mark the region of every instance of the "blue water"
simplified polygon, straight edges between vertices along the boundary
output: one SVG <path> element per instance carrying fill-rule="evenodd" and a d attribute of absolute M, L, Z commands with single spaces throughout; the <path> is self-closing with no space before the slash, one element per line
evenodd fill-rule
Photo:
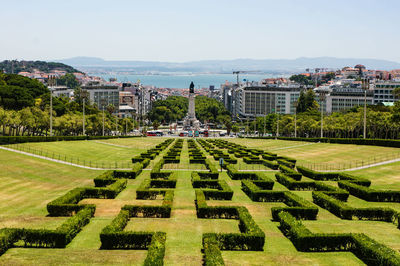
<path fill-rule="evenodd" d="M 226 81 L 236 83 L 236 75 L 230 74 L 171 74 L 149 75 L 120 74 L 109 74 L 91 73 L 91 75 L 99 76 L 107 80 L 110 78 L 116 78 L 120 82 L 136 82 L 139 80 L 144 85 L 150 85 L 155 86 L 159 88 L 188 88 L 191 81 L 193 81 L 197 89 L 200 85 L 200 88 L 209 88 L 210 85 L 214 85 L 218 89 L 222 83 L 223 85 Z M 276 77 L 276 75 L 270 74 L 244 74 L 239 76 L 241 83 L 245 79 L 249 81 L 259 81 L 266 78 Z"/>

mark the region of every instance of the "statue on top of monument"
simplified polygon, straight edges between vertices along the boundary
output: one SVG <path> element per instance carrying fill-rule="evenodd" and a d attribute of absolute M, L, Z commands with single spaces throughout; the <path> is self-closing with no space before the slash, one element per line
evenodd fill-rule
<path fill-rule="evenodd" d="M 190 89 L 190 93 L 194 93 L 194 85 L 193 81 L 192 81 L 189 88 Z"/>

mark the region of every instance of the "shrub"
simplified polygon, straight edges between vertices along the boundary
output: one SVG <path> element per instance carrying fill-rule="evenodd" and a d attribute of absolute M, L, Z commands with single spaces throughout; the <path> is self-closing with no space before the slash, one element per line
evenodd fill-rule
<path fill-rule="evenodd" d="M 326 209 L 340 218 L 345 219 L 352 220 L 353 218 L 372 220 L 391 222 L 397 222 L 398 213 L 392 209 L 388 208 L 354 208 L 347 205 L 343 202 L 327 195 L 322 192 L 313 192 L 312 194 L 314 203 Z"/>
<path fill-rule="evenodd" d="M 302 166 L 296 166 L 297 170 L 303 175 L 310 178 L 315 180 L 328 181 L 332 181 L 347 180 L 360 185 L 366 186 L 370 186 L 371 182 L 372 181 L 359 177 L 353 176 L 349 174 L 340 172 L 318 172 L 307 168 Z"/>
<path fill-rule="evenodd" d="M 301 222 L 296 220 L 293 216 L 286 212 L 282 212 L 278 215 L 280 223 L 280 228 L 285 235 L 292 241 L 297 250 L 305 252 L 340 251 L 351 251 L 364 262 L 369 265 L 400 265 L 400 255 L 395 251 L 384 245 L 377 242 L 363 234 L 312 234 Z"/>
<path fill-rule="evenodd" d="M 163 261 L 165 253 L 165 251 L 166 233 L 162 232 L 155 232 L 152 236 L 151 242 L 148 248 L 148 252 L 145 260 L 144 263 L 145 266 L 161 266 L 164 264 Z"/>
<path fill-rule="evenodd" d="M 279 170 L 286 175 L 298 181 L 300 181 L 302 177 L 302 174 L 296 171 L 292 168 L 286 166 L 282 164 L 280 165 L 279 166 Z"/>
<path fill-rule="evenodd" d="M 18 241 L 20 239 L 21 231 L 20 229 L 10 228 L 4 228 L 0 229 L 0 255 L 4 254 L 8 249 L 12 247 L 14 243 Z"/>
<path fill-rule="evenodd" d="M 262 164 L 265 166 L 266 166 L 274 170 L 277 170 L 279 168 L 279 164 L 276 162 L 275 161 L 263 160 Z"/>
<path fill-rule="evenodd" d="M 219 244 L 216 235 L 213 233 L 205 233 L 207 234 L 203 234 L 202 241 L 203 245 L 204 259 L 204 264 L 207 266 L 220 266 L 225 265 L 222 256 L 219 246 Z"/>
<path fill-rule="evenodd" d="M 276 160 L 279 165 L 281 165 L 285 166 L 289 168 L 293 168 L 295 167 L 295 163 L 288 161 L 284 159 L 278 159 Z"/>
<path fill-rule="evenodd" d="M 373 189 L 363 186 L 352 183 L 348 181 L 339 181 L 338 183 L 339 187 L 345 189 L 355 196 L 367 201 L 380 202 L 400 202 L 400 191 L 382 190 L 377 190 Z"/>
<path fill-rule="evenodd" d="M 94 215 L 95 208 L 87 206 L 81 210 L 74 216 L 73 216 L 67 220 L 60 226 L 56 230 L 40 229 L 22 229 L 21 234 L 21 238 L 24 242 L 26 247 L 27 246 L 45 247 L 52 248 L 64 248 L 76 235 L 82 228 L 84 226 L 89 223 L 90 219 Z"/>

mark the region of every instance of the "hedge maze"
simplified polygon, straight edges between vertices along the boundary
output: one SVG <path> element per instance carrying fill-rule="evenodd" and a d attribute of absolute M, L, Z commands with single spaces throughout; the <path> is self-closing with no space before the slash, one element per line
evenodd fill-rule
<path fill-rule="evenodd" d="M 68 244 L 96 217 L 96 204 L 81 203 L 85 199 L 106 199 L 117 202 L 122 194 L 131 191 L 124 197 L 135 201 L 122 203 L 97 236 L 100 240 L 99 250 L 147 250 L 143 265 L 183 264 L 226 265 L 231 263 L 229 251 L 238 251 L 245 256 L 255 257 L 251 264 L 267 265 L 269 261 L 259 260 L 273 242 L 273 235 L 266 230 L 265 222 L 273 226 L 281 237 L 296 249 L 295 253 L 309 254 L 318 252 L 322 256 L 331 252 L 350 252 L 367 265 L 400 265 L 400 255 L 398 250 L 363 233 L 346 232 L 334 233 L 316 233 L 307 227 L 312 223 L 317 224 L 329 215 L 339 221 L 355 221 L 362 227 L 364 220 L 384 222 L 396 230 L 400 229 L 400 208 L 396 207 L 400 200 L 400 190 L 379 190 L 371 188 L 371 180 L 342 172 L 318 172 L 296 165 L 296 159 L 279 155 L 259 149 L 252 149 L 221 139 L 168 139 L 132 159 L 132 169 L 128 171 L 106 171 L 94 178 L 94 186 L 77 187 L 50 201 L 47 205 L 48 217 L 69 217 L 55 230 L 48 229 L 0 228 L 0 255 L 15 247 L 25 247 L 68 248 Z M 176 245 L 181 232 L 183 244 L 197 242 L 192 248 L 197 262 L 181 260 L 187 254 L 179 254 Z M 165 164 L 179 164 L 186 159 L 194 166 L 201 165 L 204 170 L 168 169 Z M 219 221 L 235 221 L 236 230 L 227 232 L 213 228 Z M 250 165 L 258 164 L 266 167 L 259 170 L 239 170 L 238 162 Z M 374 206 L 353 206 L 353 198 L 368 202 L 376 202 Z M 186 219 L 190 220 L 189 233 L 193 235 L 184 239 L 183 223 Z M 147 220 L 149 225 L 154 225 L 151 230 L 141 230 L 137 223 Z M 223 170 L 219 171 L 219 158 L 223 158 Z M 138 182 L 134 190 L 129 190 L 131 182 Z M 176 252 L 180 257 L 173 257 Z"/>
<path fill-rule="evenodd" d="M 367 220 L 382 221 L 392 223 L 400 229 L 399 217 L 400 213 L 394 209 L 382 207 L 368 207 L 360 208 L 352 207 L 345 203 L 350 194 L 366 201 L 385 202 L 400 202 L 400 191 L 382 190 L 377 190 L 369 188 L 371 184 L 370 180 L 344 173 L 331 173 L 317 172 L 300 166 L 296 167 L 296 159 L 285 157 L 255 149 L 249 149 L 243 146 L 231 143 L 224 140 L 201 141 L 203 147 L 210 151 L 216 148 L 226 149 L 248 164 L 263 164 L 271 168 L 280 170 L 275 174 L 275 180 L 288 190 L 273 190 L 274 180 L 264 177 L 262 172 L 248 172 L 238 171 L 233 164 L 226 164 L 224 167 L 232 180 L 241 180 L 242 190 L 253 202 L 284 202 L 288 207 L 271 207 L 272 219 L 279 222 L 279 227 L 283 234 L 289 238 L 298 251 L 307 252 L 347 251 L 353 253 L 367 265 L 400 265 L 400 254 L 389 247 L 372 239 L 364 234 L 349 233 L 345 234 L 319 234 L 313 233 L 302 224 L 300 220 L 317 220 L 319 207 L 324 208 L 341 219 L 354 220 Z M 206 261 L 211 265 L 223 264 L 223 261 L 218 251 L 226 246 L 220 244 L 219 238 L 212 234 L 207 234 L 203 239 Z M 215 210 L 209 212 L 202 210 L 207 208 L 204 193 L 196 191 L 198 215 L 201 210 L 201 217 L 218 217 L 219 213 Z M 312 203 L 290 191 L 312 191 Z M 336 180 L 337 186 L 331 183 Z M 215 150 L 212 154 L 218 154 Z"/>

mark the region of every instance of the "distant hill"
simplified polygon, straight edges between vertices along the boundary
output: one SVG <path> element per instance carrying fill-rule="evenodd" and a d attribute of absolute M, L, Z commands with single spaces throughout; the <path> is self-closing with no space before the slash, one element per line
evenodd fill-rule
<path fill-rule="evenodd" d="M 7 73 L 18 73 L 22 71 L 28 72 L 32 73 L 35 69 L 44 72 L 49 72 L 53 70 L 58 70 L 65 71 L 69 73 L 77 72 L 81 72 L 73 67 L 59 62 L 34 61 L 26 61 L 8 60 L 0 62 L 0 69 Z"/>
<path fill-rule="evenodd" d="M 147 71 L 174 72 L 206 72 L 229 73 L 233 70 L 245 70 L 250 71 L 273 72 L 277 71 L 286 72 L 303 72 L 307 68 L 330 68 L 335 69 L 342 68 L 346 66 L 354 66 L 358 64 L 363 64 L 369 69 L 391 70 L 400 68 L 400 63 L 392 61 L 376 59 L 343 58 L 327 57 L 320 57 L 312 58 L 302 57 L 295 59 L 264 59 L 260 60 L 256 59 L 215 60 L 194 61 L 181 63 L 150 61 L 108 61 L 100 58 L 88 57 L 76 57 L 57 61 L 82 69 L 95 68 L 100 68 L 112 70 L 127 70 L 140 72 Z"/>

